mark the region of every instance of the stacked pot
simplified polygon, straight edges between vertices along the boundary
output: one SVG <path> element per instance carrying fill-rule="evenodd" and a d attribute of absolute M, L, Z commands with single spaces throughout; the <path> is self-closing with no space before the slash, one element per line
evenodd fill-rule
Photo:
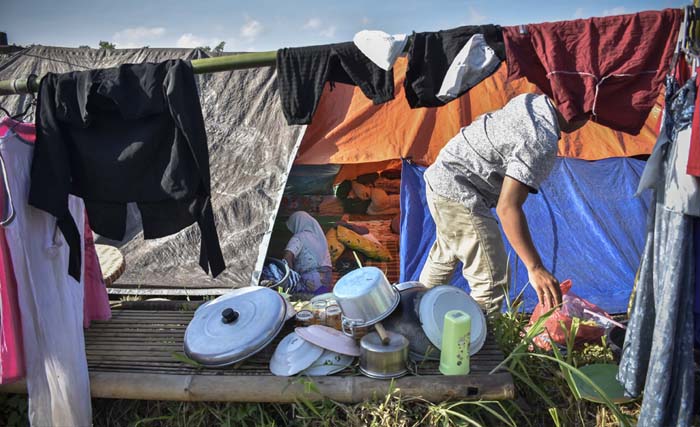
<path fill-rule="evenodd" d="M 360 372 L 371 378 L 386 379 L 400 377 L 408 372 L 407 365 L 409 357 L 414 360 L 439 360 L 444 316 L 449 310 L 461 310 L 471 315 L 470 355 L 476 354 L 483 345 L 486 337 L 486 320 L 477 303 L 463 290 L 450 286 L 442 286 L 429 289 L 417 282 L 406 282 L 393 287 L 379 268 L 363 267 L 348 273 L 339 280 L 333 290 L 333 296 L 342 312 L 342 332 L 326 326 L 318 325 L 297 328 L 280 341 L 270 362 L 270 368 L 274 375 L 288 376 L 301 373 L 307 375 L 330 375 L 351 366 L 355 357 L 360 357 Z M 278 292 L 265 287 L 249 287 L 239 289 L 204 304 L 198 308 L 185 333 L 185 354 L 206 367 L 219 367 L 233 364 L 250 357 L 270 344 L 283 328 L 285 322 L 294 316 L 294 309 Z"/>

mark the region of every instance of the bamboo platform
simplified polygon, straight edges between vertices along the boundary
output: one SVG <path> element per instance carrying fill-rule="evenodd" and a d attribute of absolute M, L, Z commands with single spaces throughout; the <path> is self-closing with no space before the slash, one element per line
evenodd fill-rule
<path fill-rule="evenodd" d="M 336 375 L 325 377 L 276 377 L 269 372 L 268 363 L 277 343 L 292 328 L 289 324 L 273 343 L 256 355 L 236 365 L 218 369 L 201 368 L 182 361 L 184 332 L 193 314 L 190 306 L 175 310 L 132 309 L 139 304 L 134 302 L 129 309 L 114 309 L 112 320 L 94 323 L 86 333 L 86 349 L 93 397 L 153 400 L 257 402 L 293 402 L 305 399 L 316 400 L 326 398 L 341 402 L 353 403 L 384 397 L 391 388 L 398 388 L 401 394 L 433 401 L 477 399 L 499 400 L 512 399 L 515 393 L 512 377 L 506 372 L 489 373 L 504 357 L 490 336 L 481 351 L 471 358 L 471 374 L 467 376 L 444 376 L 439 373 L 436 361 L 411 365 L 411 374 L 393 381 L 374 380 L 360 375 L 356 365 Z M 0 386 L 0 392 L 26 392 L 26 386 L 22 383 Z"/>

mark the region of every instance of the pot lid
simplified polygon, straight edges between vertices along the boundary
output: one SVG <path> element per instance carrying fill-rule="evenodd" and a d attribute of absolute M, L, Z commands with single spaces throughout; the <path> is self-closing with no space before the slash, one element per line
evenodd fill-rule
<path fill-rule="evenodd" d="M 306 341 L 330 351 L 350 356 L 360 356 L 360 349 L 354 339 L 333 328 L 321 325 L 311 325 L 307 327 L 299 327 L 295 328 L 295 332 Z"/>
<path fill-rule="evenodd" d="M 472 297 L 463 290 L 449 285 L 433 287 L 421 296 L 419 304 L 419 317 L 424 331 L 429 340 L 440 350 L 442 346 L 442 335 L 444 324 L 444 317 L 447 312 L 453 310 L 462 310 L 471 316 L 470 350 L 469 352 L 471 356 L 479 351 L 485 342 L 486 334 L 486 319 L 480 307 Z"/>
<path fill-rule="evenodd" d="M 354 361 L 354 357 L 334 352 L 326 349 L 318 359 L 308 368 L 303 371 L 303 374 L 311 376 L 324 376 L 333 374 L 342 371 L 351 365 Z"/>
<path fill-rule="evenodd" d="M 270 369 L 273 374 L 279 376 L 289 376 L 294 375 L 311 366 L 323 353 L 323 349 L 303 339 L 294 332 L 292 332 L 283 338 L 278 345 L 270 361 Z"/>
<path fill-rule="evenodd" d="M 226 366 L 242 360 L 258 352 L 271 342 L 280 331 L 284 323 L 287 307 L 284 298 L 273 290 L 263 287 L 252 286 L 234 290 L 199 307 L 195 313 L 185 332 L 185 352 L 188 357 L 206 366 Z"/>
<path fill-rule="evenodd" d="M 421 324 L 418 313 L 418 304 L 421 295 L 429 290 L 419 282 L 406 282 L 395 286 L 400 292 L 400 302 L 398 308 L 387 318 L 382 321 L 383 326 L 388 330 L 409 337 L 409 351 L 413 359 L 422 360 L 439 360 L 440 354 L 439 350 L 433 345 L 426 335 Z"/>
<path fill-rule="evenodd" d="M 386 331 L 389 338 L 387 343 L 383 344 L 378 332 L 372 332 L 362 337 L 360 344 L 363 350 L 376 353 L 391 353 L 400 352 L 404 349 L 408 349 L 409 341 L 405 336 L 391 331 Z"/>

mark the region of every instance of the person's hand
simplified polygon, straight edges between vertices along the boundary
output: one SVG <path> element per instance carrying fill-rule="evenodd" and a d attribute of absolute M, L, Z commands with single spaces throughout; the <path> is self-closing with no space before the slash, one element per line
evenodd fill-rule
<path fill-rule="evenodd" d="M 562 298 L 561 291 L 558 280 L 546 269 L 540 265 L 528 270 L 529 280 L 533 287 L 536 291 L 540 304 L 544 305 L 545 309 L 549 310 L 555 306 L 561 304 Z"/>
<path fill-rule="evenodd" d="M 288 271 L 290 272 L 288 282 L 288 287 L 287 292 L 292 293 L 294 292 L 301 281 L 301 277 L 300 274 L 295 271 L 291 269 Z"/>

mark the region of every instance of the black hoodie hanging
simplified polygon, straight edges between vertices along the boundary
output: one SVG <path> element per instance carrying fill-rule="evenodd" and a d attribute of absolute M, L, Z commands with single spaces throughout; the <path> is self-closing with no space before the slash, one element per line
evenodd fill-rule
<path fill-rule="evenodd" d="M 80 276 L 80 242 L 78 229 L 68 209 L 68 193 L 83 197 L 93 231 L 110 239 L 121 240 L 125 234 L 127 202 L 136 202 L 141 214 L 145 239 L 164 237 L 177 232 L 196 222 L 201 230 L 200 264 L 205 271 L 211 270 L 213 276 L 218 275 L 225 267 L 215 227 L 210 198 L 210 177 L 206 134 L 192 67 L 187 61 L 171 60 L 160 63 L 128 64 L 115 68 L 57 74 L 49 73 L 41 80 L 37 110 L 37 136 L 31 173 L 30 204 L 55 216 L 59 227 L 70 247 L 69 273 L 78 280 Z"/>

